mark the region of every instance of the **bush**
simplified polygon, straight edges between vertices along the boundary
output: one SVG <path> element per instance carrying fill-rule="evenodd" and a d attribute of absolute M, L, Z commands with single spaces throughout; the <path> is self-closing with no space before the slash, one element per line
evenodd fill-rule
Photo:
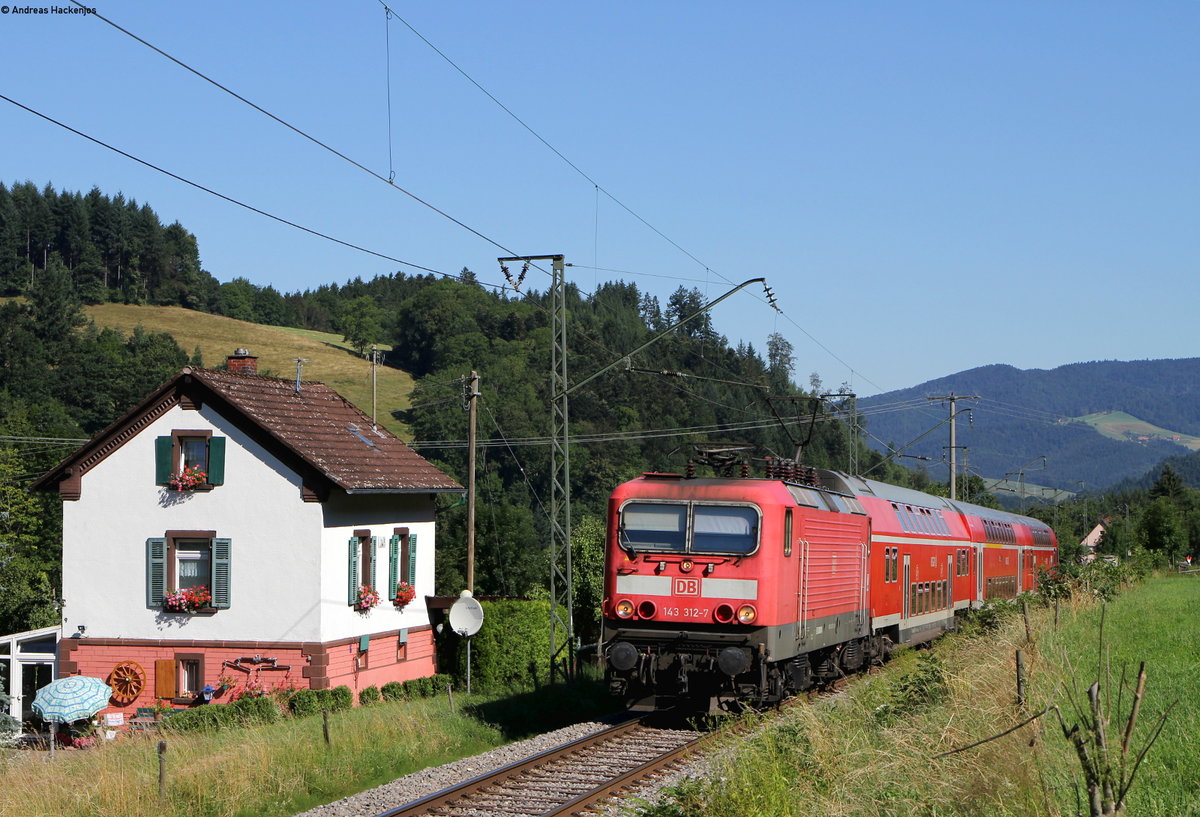
<path fill-rule="evenodd" d="M 300 689 L 293 693 L 288 702 L 289 709 L 294 716 L 299 718 L 315 715 L 321 711 L 321 699 L 318 690 L 306 689 Z"/>
<path fill-rule="evenodd" d="M 887 723 L 896 718 L 901 718 L 947 699 L 950 691 L 947 674 L 942 660 L 933 652 L 923 652 L 918 655 L 916 667 L 897 681 L 892 691 L 891 702 L 882 706 L 876 711 L 879 718 Z"/>
<path fill-rule="evenodd" d="M 14 746 L 21 732 L 21 722 L 7 714 L 10 698 L 0 690 L 0 748 L 4 748 Z"/>
<path fill-rule="evenodd" d="M 481 601 L 484 612 L 484 623 L 478 634 L 472 638 L 472 684 L 482 689 L 499 689 L 528 686 L 546 680 L 550 661 L 549 628 L 550 604 L 548 600 Z M 466 674 L 466 646 L 463 638 L 447 630 L 440 636 L 439 645 L 443 666 L 455 668 L 455 675 L 463 679 Z"/>
<path fill-rule="evenodd" d="M 392 681 L 385 683 L 381 689 L 381 693 L 383 700 L 391 702 L 405 700 L 405 688 L 401 682 Z"/>
<path fill-rule="evenodd" d="M 381 694 L 378 687 L 372 685 L 364 688 L 359 692 L 359 704 L 365 706 L 379 703 L 381 699 Z"/>
<path fill-rule="evenodd" d="M 236 726 L 238 721 L 229 705 L 208 704 L 179 712 L 161 721 L 158 728 L 162 731 L 167 732 L 210 731 Z"/>
<path fill-rule="evenodd" d="M 348 686 L 342 685 L 330 690 L 331 707 L 332 711 L 344 711 L 353 708 L 354 696 L 353 692 Z"/>
<path fill-rule="evenodd" d="M 232 711 L 233 715 L 240 724 L 245 725 L 274 723 L 280 720 L 282 714 L 275 701 L 267 697 L 242 697 L 231 704 L 221 707 Z"/>

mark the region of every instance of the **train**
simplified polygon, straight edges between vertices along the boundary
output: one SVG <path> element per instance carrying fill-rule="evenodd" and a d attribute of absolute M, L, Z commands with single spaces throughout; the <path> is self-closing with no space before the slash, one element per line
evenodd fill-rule
<path fill-rule="evenodd" d="M 689 473 L 646 473 L 615 488 L 608 503 L 601 651 L 607 685 L 633 709 L 685 708 L 710 710 L 769 705 L 886 660 L 895 647 L 922 643 L 954 628 L 965 611 L 996 599 L 1009 599 L 1036 588 L 1039 571 L 1052 571 L 1058 562 L 1055 532 L 1042 521 L 831 470 L 785 463 L 757 478 L 743 466 L 740 476 L 699 477 Z"/>

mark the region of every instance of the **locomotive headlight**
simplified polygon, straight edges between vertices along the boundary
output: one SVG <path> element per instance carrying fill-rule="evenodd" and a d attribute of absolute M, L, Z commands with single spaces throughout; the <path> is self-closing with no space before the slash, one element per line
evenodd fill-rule
<path fill-rule="evenodd" d="M 632 617 L 635 608 L 633 602 L 627 599 L 623 599 L 618 601 L 614 608 L 616 615 L 620 618 L 627 619 Z"/>
<path fill-rule="evenodd" d="M 637 608 L 639 617 L 643 619 L 650 619 L 654 617 L 656 613 L 656 605 L 651 601 L 647 600 L 640 603 Z"/>
<path fill-rule="evenodd" d="M 746 604 L 738 608 L 737 615 L 738 621 L 743 624 L 751 624 L 757 619 L 757 609 L 752 605 Z"/>
<path fill-rule="evenodd" d="M 679 566 L 681 572 L 686 573 L 690 573 L 694 566 L 693 560 L 684 559 Z"/>
<path fill-rule="evenodd" d="M 714 617 L 717 622 L 723 624 L 729 624 L 734 620 L 735 612 L 732 606 L 723 602 L 715 608 Z"/>

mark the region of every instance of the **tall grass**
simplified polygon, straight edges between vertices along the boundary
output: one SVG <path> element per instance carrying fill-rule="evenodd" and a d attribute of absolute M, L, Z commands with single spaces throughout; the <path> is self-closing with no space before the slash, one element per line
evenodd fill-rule
<path fill-rule="evenodd" d="M 1102 635 L 1100 607 L 1075 608 L 1057 632 L 1046 633 L 1039 644 L 1046 670 L 1033 679 L 1033 688 L 1041 698 L 1062 704 L 1069 695 L 1082 702 L 1086 686 L 1098 680 L 1109 704 L 1110 736 L 1119 741 L 1133 692 L 1133 684 L 1140 662 L 1146 661 L 1148 681 L 1132 746 L 1143 747 L 1160 714 L 1171 708 L 1163 730 L 1139 771 L 1127 804 L 1130 815 L 1200 815 L 1200 686 L 1200 580 L 1193 576 L 1167 575 L 1128 589 L 1104 607 Z M 1055 769 L 1059 805 L 1074 810 L 1078 776 L 1074 759 L 1068 756 L 1065 768 Z"/>
<path fill-rule="evenodd" d="M 158 799 L 158 735 L 132 735 L 92 750 L 59 752 L 53 764 L 43 752 L 9 752 L 0 763 L 0 817 L 224 817 L 289 815 L 426 767 L 482 751 L 504 742 L 498 730 L 464 715 L 451 713 L 444 698 L 358 708 L 331 715 L 331 746 L 324 745 L 321 716 L 286 721 L 272 725 L 219 731 L 209 734 L 172 734 L 167 736 L 167 799 Z"/>
<path fill-rule="evenodd" d="M 711 775 L 676 789 L 664 803 L 644 812 L 655 817 L 746 817 L 788 815 L 890 816 L 1071 815 L 1086 798 L 1076 757 L 1053 722 L 1031 725 L 967 751 L 937 759 L 933 756 L 998 734 L 1053 702 L 1065 708 L 1072 688 L 1087 689 L 1097 669 L 1099 604 L 1082 602 L 1067 608 L 1055 634 L 1050 610 L 1032 610 L 1038 643 L 1026 645 L 1024 625 L 1018 617 L 995 623 L 998 629 L 954 635 L 936 644 L 934 661 L 920 651 L 904 651 L 884 670 L 855 682 L 846 693 L 791 705 L 780 714 L 752 718 L 752 738 L 733 738 L 714 753 Z M 1121 661 L 1131 663 L 1130 685 L 1140 659 L 1149 661 L 1150 680 L 1135 743 L 1147 733 L 1169 700 L 1181 699 L 1133 788 L 1130 815 L 1200 815 L 1199 756 L 1193 738 L 1200 724 L 1197 641 L 1191 622 L 1200 621 L 1200 584 L 1184 577 L 1158 580 L 1128 589 L 1107 611 L 1105 668 L 1115 686 Z M 1031 686 L 1025 710 L 1015 704 L 1015 650 L 1022 649 Z M 1080 674 L 1074 685 L 1070 680 L 1072 666 Z"/>

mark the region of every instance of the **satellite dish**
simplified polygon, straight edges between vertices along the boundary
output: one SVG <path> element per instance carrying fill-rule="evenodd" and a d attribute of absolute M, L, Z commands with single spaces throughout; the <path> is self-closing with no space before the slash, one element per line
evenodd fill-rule
<path fill-rule="evenodd" d="M 460 635 L 468 637 L 475 635 L 479 630 L 483 622 L 484 614 L 481 604 L 471 596 L 468 591 L 464 591 L 463 595 L 451 605 L 448 616 L 451 629 Z"/>

